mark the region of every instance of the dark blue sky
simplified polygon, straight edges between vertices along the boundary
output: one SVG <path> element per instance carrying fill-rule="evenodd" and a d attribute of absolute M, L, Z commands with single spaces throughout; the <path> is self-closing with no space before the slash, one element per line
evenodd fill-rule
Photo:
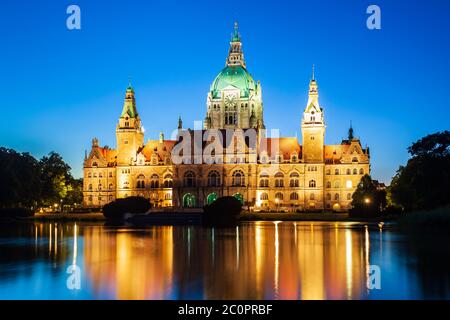
<path fill-rule="evenodd" d="M 395 1 L 336 0 L 294 1 L 147 1 L 51 0 L 31 1 L 15 0 L 0 4 L 0 87 L 3 124 L 0 128 L 0 145 L 31 153 L 39 157 L 53 150 L 60 153 L 72 167 L 75 176 L 81 176 L 84 151 L 90 147 L 92 137 L 98 137 L 101 143 L 115 147 L 115 127 L 121 111 L 124 94 L 130 75 L 136 91 L 138 107 L 146 130 L 146 139 L 157 138 L 161 128 L 168 136 L 176 126 L 178 115 L 182 115 L 185 125 L 193 127 L 193 120 L 203 120 L 206 108 L 206 95 L 212 81 L 224 65 L 234 20 L 239 22 L 248 69 L 262 83 L 266 126 L 270 128 L 280 128 L 283 136 L 300 135 L 300 121 L 306 102 L 312 63 L 316 64 L 316 76 L 327 123 L 326 144 L 338 144 L 345 135 L 352 119 L 357 136 L 371 147 L 373 177 L 388 182 L 399 166 L 408 159 L 406 148 L 413 142 L 424 135 L 449 128 L 450 104 L 450 61 L 450 1 L 439 0 Z M 382 30 L 371 31 L 366 28 L 366 8 L 371 4 L 380 5 L 382 12 Z M 81 7 L 82 28 L 79 32 L 66 29 L 66 9 L 72 3 Z"/>

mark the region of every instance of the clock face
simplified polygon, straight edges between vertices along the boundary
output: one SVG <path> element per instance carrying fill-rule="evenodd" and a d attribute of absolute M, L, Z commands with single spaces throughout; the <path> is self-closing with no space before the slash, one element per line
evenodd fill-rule
<path fill-rule="evenodd" d="M 226 95 L 225 101 L 225 105 L 230 108 L 231 107 L 235 106 L 236 104 L 236 96 L 231 94 L 227 96 Z"/>

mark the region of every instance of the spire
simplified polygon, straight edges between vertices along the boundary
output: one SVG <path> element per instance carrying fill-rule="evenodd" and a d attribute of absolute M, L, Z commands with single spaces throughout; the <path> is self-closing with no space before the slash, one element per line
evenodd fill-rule
<path fill-rule="evenodd" d="M 317 107 L 319 107 L 318 98 L 319 98 L 318 91 L 318 84 L 315 78 L 315 66 L 313 63 L 312 70 L 312 77 L 309 86 L 309 97 L 308 101 L 307 106 L 311 106 L 309 105 L 313 104 Z"/>
<path fill-rule="evenodd" d="M 178 124 L 178 129 L 181 130 L 183 126 L 182 121 L 181 115 L 180 117 L 179 115 Z"/>
<path fill-rule="evenodd" d="M 316 65 L 312 64 L 312 81 L 315 81 L 315 66 Z"/>
<path fill-rule="evenodd" d="M 240 36 L 238 29 L 238 22 L 235 22 L 234 25 L 234 31 L 232 35 L 232 42 L 239 42 L 241 41 Z"/>
<path fill-rule="evenodd" d="M 229 66 L 241 66 L 245 68 L 246 66 L 242 49 L 241 37 L 239 32 L 238 29 L 238 24 L 239 23 L 235 22 L 234 27 L 234 31 L 232 34 L 230 45 L 229 53 L 226 61 L 226 65 Z"/>
<path fill-rule="evenodd" d="M 131 86 L 131 82 L 130 84 L 126 91 L 125 99 L 121 117 L 128 116 L 131 118 L 134 118 L 138 116 L 135 99 L 134 90 Z"/>
<path fill-rule="evenodd" d="M 163 143 L 164 141 L 164 134 L 162 130 L 161 129 L 159 136 L 159 143 Z"/>
<path fill-rule="evenodd" d="M 350 121 L 350 127 L 348 131 L 348 140 L 351 142 L 354 138 L 354 130 L 352 126 L 352 121 Z"/>

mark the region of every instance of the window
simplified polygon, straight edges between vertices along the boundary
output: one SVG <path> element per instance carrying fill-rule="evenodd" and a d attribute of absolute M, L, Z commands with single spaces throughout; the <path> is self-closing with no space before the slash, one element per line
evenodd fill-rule
<path fill-rule="evenodd" d="M 113 190 L 113 185 L 111 182 L 109 185 L 109 190 Z"/>
<path fill-rule="evenodd" d="M 339 181 L 335 181 L 334 184 L 334 188 L 340 188 L 340 182 Z"/>
<path fill-rule="evenodd" d="M 260 196 L 260 200 L 266 201 L 267 199 L 268 201 L 268 194 L 266 193 L 262 193 Z"/>
<path fill-rule="evenodd" d="M 347 169 L 346 172 L 347 175 L 351 175 L 351 169 Z"/>
<path fill-rule="evenodd" d="M 298 193 L 294 192 L 290 194 L 290 200 L 298 200 L 299 198 Z"/>
<path fill-rule="evenodd" d="M 291 162 L 295 163 L 299 160 L 298 159 L 297 155 L 293 154 L 295 155 L 292 155 L 291 160 Z"/>
<path fill-rule="evenodd" d="M 336 193 L 334 197 L 335 202 L 336 201 L 339 201 L 339 194 Z"/>
<path fill-rule="evenodd" d="M 282 193 L 280 192 L 279 192 L 275 194 L 275 199 L 278 199 L 280 201 L 284 199 L 284 197 Z"/>
<path fill-rule="evenodd" d="M 361 175 L 364 175 L 364 169 L 361 168 L 359 171 L 360 176 Z"/>
<path fill-rule="evenodd" d="M 326 186 L 326 188 L 331 188 L 331 182 L 329 181 L 327 181 Z"/>
<path fill-rule="evenodd" d="M 357 175 L 358 173 L 358 171 L 355 167 L 353 170 L 353 175 Z"/>
<path fill-rule="evenodd" d="M 101 173 L 99 173 L 99 178 L 103 178 L 103 174 Z"/>
<path fill-rule="evenodd" d="M 164 195 L 164 199 L 167 200 L 172 200 L 172 194 L 171 193 L 167 193 Z"/>
<path fill-rule="evenodd" d="M 113 196 L 111 195 L 109 195 L 108 199 L 110 202 L 113 201 Z"/>
<path fill-rule="evenodd" d="M 311 188 L 315 188 L 316 186 L 316 181 L 315 180 L 311 180 L 310 182 L 309 180 L 309 187 Z"/>
<path fill-rule="evenodd" d="M 232 176 L 232 186 L 236 187 L 245 186 L 245 177 L 243 172 L 239 170 L 238 170 L 234 172 Z"/>
<path fill-rule="evenodd" d="M 260 184 L 259 182 L 260 187 L 267 188 L 269 187 L 269 177 L 266 173 L 262 173 L 260 176 Z"/>
<path fill-rule="evenodd" d="M 339 169 L 335 169 L 335 175 L 339 175 Z"/>
<path fill-rule="evenodd" d="M 284 187 L 284 174 L 280 172 L 279 172 L 275 174 L 275 187 L 279 188 Z"/>
<path fill-rule="evenodd" d="M 290 175 L 290 184 L 289 182 L 290 187 L 299 187 L 299 174 L 296 172 L 292 172 Z"/>
<path fill-rule="evenodd" d="M 98 185 L 98 190 L 101 191 L 102 189 L 102 185 L 100 182 Z"/>
<path fill-rule="evenodd" d="M 221 186 L 220 185 L 220 176 L 219 172 L 215 171 L 210 171 L 208 175 L 208 186 L 213 187 Z"/>
<path fill-rule="evenodd" d="M 98 163 L 97 162 L 93 162 L 92 166 L 94 167 L 98 167 Z"/>
<path fill-rule="evenodd" d="M 93 197 L 91 196 L 89 196 L 88 199 L 89 202 L 92 202 L 93 201 Z"/>
<path fill-rule="evenodd" d="M 140 189 L 144 189 L 145 187 L 145 176 L 141 174 L 137 178 L 138 182 L 137 180 L 137 188 Z"/>
<path fill-rule="evenodd" d="M 150 186 L 150 188 L 155 189 L 155 188 L 159 188 L 159 176 L 157 174 L 153 174 L 151 177 Z"/>
<path fill-rule="evenodd" d="M 187 187 L 194 187 L 195 185 L 195 174 L 191 171 L 189 171 L 185 173 L 184 178 L 184 186 Z"/>
<path fill-rule="evenodd" d="M 89 184 L 88 189 L 90 191 L 92 191 L 93 187 L 92 188 L 92 184 Z"/>
<path fill-rule="evenodd" d="M 353 157 L 352 162 L 358 162 L 358 161 L 357 157 Z"/>
<path fill-rule="evenodd" d="M 351 200 L 352 198 L 352 194 L 348 193 L 347 196 L 347 200 Z"/>
<path fill-rule="evenodd" d="M 330 175 L 331 173 L 330 169 L 327 169 L 326 171 L 326 175 Z"/>
<path fill-rule="evenodd" d="M 113 177 L 113 173 L 111 172 L 109 172 L 109 178 L 112 178 Z"/>
<path fill-rule="evenodd" d="M 88 173 L 88 178 L 91 178 L 92 176 L 91 172 Z"/>
<path fill-rule="evenodd" d="M 353 186 L 353 184 L 351 180 L 347 180 L 346 183 L 346 187 L 348 188 L 352 188 Z"/>
<path fill-rule="evenodd" d="M 326 197 L 327 197 L 327 200 L 331 200 L 331 195 L 329 192 Z"/>
<path fill-rule="evenodd" d="M 164 188 L 172 188 L 173 184 L 173 179 L 171 174 L 168 174 L 164 176 L 164 180 L 163 185 Z"/>
<path fill-rule="evenodd" d="M 310 194 L 310 200 L 315 200 L 315 194 L 311 193 L 313 194 Z"/>

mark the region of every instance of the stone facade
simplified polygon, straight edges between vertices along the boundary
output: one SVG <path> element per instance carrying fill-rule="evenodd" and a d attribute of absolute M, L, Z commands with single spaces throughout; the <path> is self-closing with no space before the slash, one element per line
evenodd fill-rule
<path fill-rule="evenodd" d="M 161 132 L 159 140 L 144 141 L 144 134 L 135 100 L 135 92 L 131 86 L 127 89 L 123 109 L 116 129 L 117 149 L 100 147 L 97 139 L 93 139 L 91 152 L 84 157 L 84 205 L 88 207 L 100 207 L 116 199 L 131 196 L 142 196 L 148 198 L 154 207 L 174 208 L 179 211 L 185 208 L 198 208 L 213 201 L 219 197 L 230 195 L 239 198 L 248 209 L 256 211 L 308 211 L 323 210 L 346 211 L 350 206 L 353 193 L 363 174 L 370 174 L 370 157 L 368 148 L 363 148 L 359 139 L 355 138 L 351 127 L 347 139 L 336 145 L 325 145 L 325 123 L 324 110 L 319 103 L 318 84 L 313 74 L 309 87 L 308 100 L 301 122 L 302 144 L 294 137 L 267 137 L 263 116 L 263 105 L 261 84 L 255 81 L 246 69 L 241 40 L 236 24 L 225 67 L 215 79 L 207 96 L 207 109 L 203 130 L 184 130 L 180 118 L 178 126 L 178 136 L 176 140 L 166 140 Z M 227 135 L 229 131 L 255 136 L 254 145 L 245 139 L 241 145 Z M 213 131 L 221 136 L 221 145 L 228 151 L 234 146 L 235 150 L 227 153 L 210 147 L 216 140 L 206 138 Z M 178 147 L 187 141 L 192 148 L 179 152 Z M 214 161 L 203 156 L 208 149 Z M 200 137 L 200 143 L 196 143 L 196 137 Z M 173 157 L 181 158 L 180 162 Z"/>

